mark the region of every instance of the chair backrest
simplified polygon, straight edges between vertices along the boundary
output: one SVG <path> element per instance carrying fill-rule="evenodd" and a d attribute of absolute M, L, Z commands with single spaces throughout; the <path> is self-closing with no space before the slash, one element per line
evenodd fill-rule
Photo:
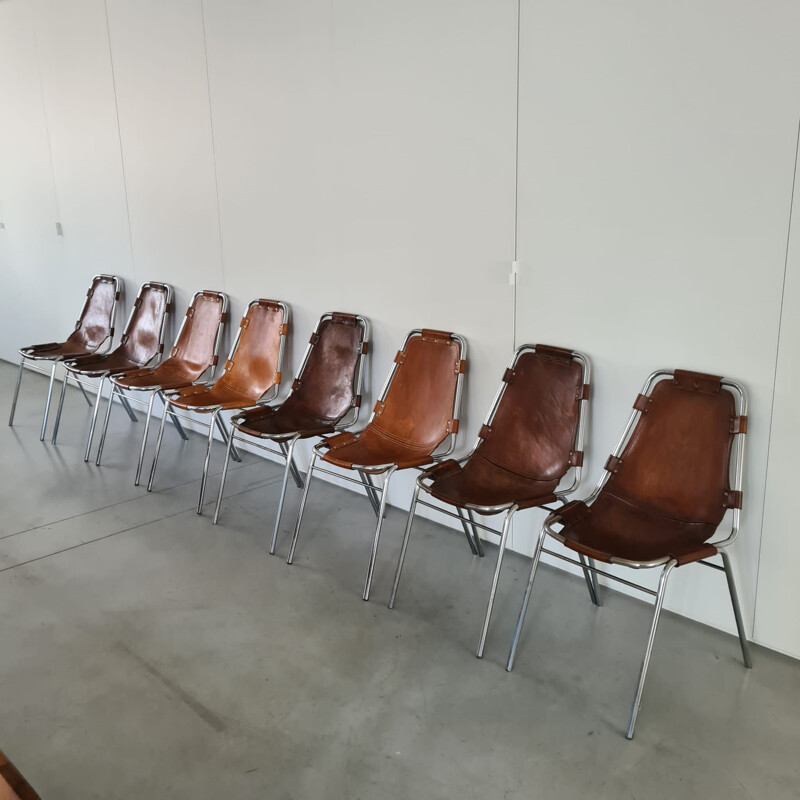
<path fill-rule="evenodd" d="M 675 519 L 719 525 L 728 508 L 741 508 L 741 492 L 731 490 L 730 470 L 734 436 L 746 433 L 746 416 L 737 416 L 734 392 L 723 383 L 735 388 L 743 398 L 743 390 L 717 376 L 677 370 L 671 374 L 664 375 L 653 385 L 654 376 L 648 384 L 653 391 L 638 396 L 633 408 L 641 414 L 635 425 L 606 464 L 607 476 L 602 491 L 638 506 L 648 508 Z"/>
<path fill-rule="evenodd" d="M 254 404 L 271 388 L 281 383 L 281 367 L 285 338 L 289 329 L 289 308 L 284 302 L 261 299 L 251 302 L 242 320 L 224 372 L 215 385 L 220 385 L 235 393 L 251 398 Z"/>
<path fill-rule="evenodd" d="M 368 351 L 369 325 L 364 317 L 336 312 L 326 314 L 321 317 L 313 334 L 296 378 L 292 385 L 292 393 L 282 405 L 287 409 L 297 409 L 317 419 L 336 423 L 343 419 L 351 409 L 359 407 L 361 402 L 360 394 L 364 360 Z"/>
<path fill-rule="evenodd" d="M 120 296 L 120 282 L 117 277 L 109 275 L 97 275 L 93 279 L 82 310 L 74 330 L 67 339 L 69 343 L 79 345 L 87 351 L 92 352 L 98 349 L 106 339 L 114 336 L 114 321 L 116 306 Z"/>
<path fill-rule="evenodd" d="M 588 402 L 588 360 L 580 354 L 564 349 L 538 344 L 519 347 L 511 365 L 505 372 L 500 390 L 479 436 L 479 442 L 474 453 L 498 467 L 535 480 L 551 482 L 554 488 L 572 466 L 580 467 L 583 457 L 579 441 L 582 402 Z"/>
<path fill-rule="evenodd" d="M 419 447 L 425 447 L 431 452 L 450 435 L 457 433 L 461 383 L 466 369 L 466 341 L 458 335 L 436 330 L 425 329 L 412 331 L 406 339 L 403 349 L 397 353 L 393 370 L 376 405 L 370 424 L 384 434 Z"/>
<path fill-rule="evenodd" d="M 184 318 L 167 362 L 179 363 L 183 371 L 197 378 L 210 368 L 216 365 L 218 360 L 217 350 L 227 318 L 228 297 L 220 292 L 204 290 L 195 294 Z"/>
<path fill-rule="evenodd" d="M 143 284 L 135 301 L 119 346 L 118 351 L 130 361 L 143 366 L 162 351 L 167 319 L 171 309 L 172 288 L 168 285 L 159 283 L 148 282 Z"/>

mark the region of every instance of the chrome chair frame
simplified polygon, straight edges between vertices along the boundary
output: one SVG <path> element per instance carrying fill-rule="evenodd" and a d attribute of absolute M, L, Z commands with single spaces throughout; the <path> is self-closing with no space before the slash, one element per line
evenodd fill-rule
<path fill-rule="evenodd" d="M 202 426 L 208 428 L 207 443 L 200 492 L 196 513 L 201 516 L 207 482 L 215 424 L 218 429 L 226 446 L 231 442 L 231 435 L 220 415 L 223 407 L 210 405 L 203 407 L 203 413 L 211 413 L 211 419 L 208 423 L 198 418 L 196 413 L 194 417 L 172 411 L 178 417 Z M 276 365 L 276 373 L 281 373 L 287 335 L 290 328 L 290 307 L 283 301 L 270 301 L 281 308 L 283 316 L 283 326 L 280 334 L 279 349 Z M 162 443 L 167 413 L 161 417 L 154 455 L 146 491 L 152 491 L 159 456 Z M 253 408 L 266 404 L 277 397 L 280 389 L 280 378 L 253 405 L 246 408 Z M 243 329 L 240 324 L 228 354 L 228 362 L 233 360 L 241 339 Z M 169 409 L 171 399 L 179 396 L 177 391 L 163 392 L 166 402 L 165 409 Z M 260 300 L 253 300 L 248 305 L 243 318 L 246 318 L 251 307 L 258 304 Z M 241 460 L 232 445 L 233 460 Z M 233 409 L 239 411 L 245 409 Z"/>
<path fill-rule="evenodd" d="M 23 373 L 25 367 L 32 371 L 45 375 L 49 375 L 49 383 L 42 423 L 40 434 L 40 441 L 44 441 L 51 403 L 56 372 L 59 364 L 66 360 L 63 356 L 49 357 L 45 355 L 36 355 L 32 352 L 32 348 L 22 348 L 18 351 L 21 357 L 8 425 L 12 427 Z M 116 275 L 99 274 L 92 277 L 92 287 L 97 280 L 109 279 L 114 285 L 114 298 L 109 318 L 109 334 L 91 355 L 99 355 L 108 352 L 113 341 L 117 306 L 121 295 L 121 281 Z M 33 363 L 25 362 L 49 361 L 53 364 L 49 371 L 41 368 Z M 78 385 L 90 407 L 91 402 L 82 385 Z"/>
<path fill-rule="evenodd" d="M 285 499 L 289 474 L 291 473 L 299 489 L 305 485 L 294 461 L 294 449 L 297 443 L 302 437 L 302 430 L 278 435 L 262 434 L 260 438 L 278 443 L 279 450 L 251 441 L 254 437 L 248 434 L 247 439 L 251 446 L 279 456 L 285 463 L 284 473 L 269 553 L 274 555 Z M 353 396 L 359 400 L 334 427 L 335 432 L 342 431 L 356 424 L 360 415 L 360 403 L 370 335 L 370 323 L 364 316 L 355 315 L 357 323 L 362 329 L 362 349 L 357 361 L 353 383 Z M 231 430 L 212 524 L 217 524 L 221 506 L 231 453 L 238 430 L 237 424 L 245 419 L 240 415 L 231 417 Z M 333 312 L 327 312 L 319 318 L 304 354 L 296 375 L 296 381 L 302 378 L 312 351 L 315 346 L 314 337 L 323 323 L 334 318 Z M 365 490 L 377 514 L 377 504 L 374 498 L 373 487 L 364 479 Z M 240 433 L 239 438 L 244 441 Z"/>
<path fill-rule="evenodd" d="M 396 464 L 371 465 L 354 465 L 350 468 L 358 472 L 362 479 L 361 481 L 316 465 L 317 459 L 330 447 L 325 439 L 314 447 L 307 474 L 298 514 L 286 564 L 292 564 L 314 469 L 342 480 L 350 482 L 365 488 L 374 510 L 377 503 L 377 521 L 362 598 L 365 602 L 369 599 L 382 526 L 386 513 L 389 483 L 393 474 L 398 468 Z M 448 435 L 434 452 L 431 459 L 431 464 L 436 463 L 454 451 L 458 429 Z M 459 419 L 463 391 L 464 373 L 460 372 L 457 378 L 452 415 L 453 420 Z M 395 360 L 383 386 L 376 405 L 384 401 L 399 366 Z M 461 361 L 467 361 L 467 340 L 459 334 L 451 334 L 451 339 L 459 343 Z M 404 352 L 409 342 L 413 337 L 422 335 L 422 329 L 414 329 L 406 336 L 402 348 Z M 383 486 L 376 486 L 372 480 L 372 475 L 384 475 Z M 354 433 L 359 434 L 371 423 L 377 413 L 373 410 L 364 428 Z"/>
<path fill-rule="evenodd" d="M 135 477 L 134 485 L 139 485 L 151 420 L 153 405 L 157 395 L 162 402 L 164 414 L 169 414 L 171 421 L 182 439 L 186 442 L 188 438 L 175 411 L 168 408 L 162 387 L 138 387 L 128 390 L 151 393 L 148 400 L 127 395 L 128 401 L 136 403 L 146 408 L 146 416 Z M 201 290 L 194 293 L 188 308 L 193 308 L 198 297 L 205 295 L 213 295 L 221 298 L 221 314 L 217 329 L 214 345 L 212 362 L 193 383 L 208 385 L 214 381 L 222 343 L 229 304 L 229 299 L 226 293 L 210 290 Z M 96 458 L 96 465 L 100 467 L 112 409 L 114 396 L 125 397 L 122 387 L 117 385 L 117 378 L 111 377 L 111 393 L 107 406 Z M 185 315 L 173 341 L 178 342 L 189 317 Z M 241 460 L 237 452 L 234 459 Z"/>
<path fill-rule="evenodd" d="M 632 740 L 669 577 L 678 562 L 674 558 L 664 557 L 653 561 L 639 562 L 622 559 L 611 559 L 611 563 L 635 569 L 662 567 L 657 591 L 592 566 L 586 567 L 596 574 L 638 590 L 655 598 L 654 612 L 626 731 L 626 738 Z M 723 539 L 708 541 L 718 550 L 722 560 L 722 566 L 703 559 L 695 562 L 725 573 L 745 667 L 752 668 L 752 659 L 741 612 L 730 556 L 727 550 L 738 537 L 741 510 L 733 507 L 730 532 Z M 530 574 L 512 641 L 506 669 L 512 671 L 540 557 L 543 552 L 572 564 L 580 565 L 574 559 L 543 547 L 548 535 L 563 543 L 565 539 L 552 526 L 559 524 L 558 509 L 545 519 L 540 532 L 533 558 Z M 733 473 L 732 491 L 742 491 L 743 472 L 746 431 L 737 431 Z M 747 394 L 742 384 L 724 378 L 720 384 L 735 396 L 738 416 L 746 417 L 748 410 Z M 634 409 L 612 456 L 619 457 L 629 440 L 641 413 Z M 673 377 L 674 370 L 657 370 L 649 376 L 641 391 L 641 395 L 647 395 L 659 380 Z M 605 471 L 592 493 L 583 501 L 588 505 L 596 499 L 611 476 Z"/>
<path fill-rule="evenodd" d="M 489 629 L 505 551 L 513 517 L 519 509 L 515 503 L 506 503 L 493 506 L 483 506 L 471 503 L 456 507 L 456 514 L 426 500 L 419 500 L 420 490 L 429 494 L 433 480 L 428 473 L 423 473 L 417 479 L 408 516 L 388 608 L 394 608 L 402 570 L 407 551 L 417 506 L 422 505 L 460 521 L 473 554 L 483 558 L 484 554 L 477 528 L 497 535 L 497 530 L 474 520 L 474 513 L 484 516 L 505 512 L 495 567 L 488 601 L 477 649 L 476 656 L 482 658 Z M 580 401 L 579 417 L 573 444 L 573 452 L 583 454 L 588 426 L 588 393 Z M 567 471 L 572 473 L 571 484 L 555 491 L 556 496 L 563 503 L 565 497 L 577 490 L 581 481 L 583 458 L 580 463 L 570 466 Z M 503 381 L 498 388 L 484 422 L 485 426 L 490 427 L 499 408 L 509 384 Z M 589 386 L 591 379 L 591 367 L 588 357 L 577 351 L 571 351 L 571 357 L 581 365 L 582 385 Z M 596 581 L 585 565 L 581 563 L 592 602 L 599 605 Z M 513 369 L 520 357 L 526 353 L 536 351 L 536 345 L 524 344 L 517 348 L 508 369 Z M 472 458 L 483 439 L 478 435 L 469 453 L 457 461 L 461 465 Z M 553 510 L 546 505 L 532 507 Z M 468 519 L 463 518 L 462 508 L 466 510 Z M 472 538 L 467 527 L 467 520 L 472 530 Z"/>
<path fill-rule="evenodd" d="M 83 461 L 88 462 L 103 389 L 106 380 L 117 374 L 112 370 L 99 369 L 88 373 L 82 373 L 81 379 L 71 370 L 71 366 L 80 367 L 81 358 L 74 361 L 65 362 L 66 371 L 59 402 L 51 441 L 54 446 L 57 442 L 57 438 L 66 390 L 70 379 L 74 380 L 80 388 L 93 385 L 83 378 L 99 379 Z M 129 314 L 122 336 L 121 343 L 125 340 L 137 309 L 136 301 L 139 301 L 145 289 L 152 288 L 166 288 L 166 301 L 159 332 L 159 345 L 156 353 L 144 366 L 157 366 L 161 361 L 163 354 L 165 334 L 172 308 L 173 291 L 171 285 L 159 282 L 150 281 L 142 284 L 139 289 L 136 300 Z M 125 394 L 119 394 L 119 399 L 132 422 L 138 422 Z M 109 404 L 113 399 L 113 392 L 109 399 Z"/>

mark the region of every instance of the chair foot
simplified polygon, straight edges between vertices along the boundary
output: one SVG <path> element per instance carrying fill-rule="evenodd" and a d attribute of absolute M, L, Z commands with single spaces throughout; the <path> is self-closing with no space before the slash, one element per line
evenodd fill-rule
<path fill-rule="evenodd" d="M 752 668 L 752 662 L 751 653 L 742 616 L 737 590 L 733 574 L 731 561 L 727 552 L 723 550 L 719 552 L 722 558 L 732 604 L 745 667 L 749 669 Z"/>

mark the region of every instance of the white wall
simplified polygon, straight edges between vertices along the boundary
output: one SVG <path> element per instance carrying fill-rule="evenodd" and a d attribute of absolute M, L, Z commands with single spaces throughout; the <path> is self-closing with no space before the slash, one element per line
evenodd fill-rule
<path fill-rule="evenodd" d="M 747 383 L 753 404 L 743 533 L 737 559 L 749 621 L 754 604 L 798 106 L 800 69 L 791 38 L 800 21 L 795 3 L 687 3 L 522 0 L 519 103 L 517 99 L 517 3 L 513 0 L 431 2 L 186 0 L 163 2 L 7 0 L 0 4 L 0 88 L 6 113 L 0 132 L 0 260 L 0 356 L 12 360 L 19 345 L 58 337 L 71 328 L 84 286 L 95 271 L 117 272 L 128 281 L 128 305 L 138 282 L 152 278 L 175 284 L 179 309 L 197 287 L 222 289 L 232 295 L 234 320 L 253 296 L 269 296 L 292 304 L 295 338 L 289 361 L 296 367 L 315 318 L 328 309 L 357 312 L 372 318 L 374 342 L 367 409 L 406 330 L 419 325 L 465 333 L 471 345 L 463 449 L 471 444 L 516 339 L 567 345 L 588 352 L 595 365 L 593 424 L 588 475 L 594 482 L 647 372 L 664 365 L 723 372 Z M 679 569 L 667 602 L 671 608 L 727 629 L 733 627 L 723 585 Z M 784 513 L 766 506 L 778 532 L 765 540 L 760 589 L 774 584 L 788 542 Z M 788 622 L 765 601 L 764 642 L 800 656 Z M 513 295 L 506 278 L 515 253 L 515 215 L 518 223 L 517 255 L 522 264 L 516 332 L 512 330 Z M 531 512 L 517 524 L 512 546 L 527 551 L 539 512 Z M 412 477 L 400 475 L 390 501 L 406 506 Z M 778 388 L 788 394 L 794 380 L 784 352 Z M 58 303 L 37 300 L 44 280 L 56 286 Z M 777 402 L 773 436 L 791 423 Z"/>

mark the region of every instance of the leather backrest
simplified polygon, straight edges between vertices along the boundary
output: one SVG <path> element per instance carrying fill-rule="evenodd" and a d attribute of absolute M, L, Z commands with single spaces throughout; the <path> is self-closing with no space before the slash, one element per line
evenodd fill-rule
<path fill-rule="evenodd" d="M 76 324 L 76 328 L 68 338 L 68 342 L 82 346 L 89 351 L 96 350 L 111 333 L 112 315 L 116 299 L 116 293 L 114 281 L 104 276 L 99 276 L 94 279 L 90 288 L 79 319 Z"/>
<path fill-rule="evenodd" d="M 579 420 L 583 381 L 581 364 L 571 356 L 570 351 L 536 345 L 536 352 L 522 352 L 506 375 L 507 385 L 494 415 L 489 424 L 489 430 L 475 452 L 493 464 L 515 473 L 541 481 L 546 480 L 558 481 L 568 471 Z"/>
<path fill-rule="evenodd" d="M 185 372 L 199 376 L 212 364 L 218 329 L 221 322 L 223 299 L 220 295 L 209 293 L 202 293 L 195 297 L 187 313 L 187 318 L 180 334 L 173 347 L 169 361 L 179 362 Z"/>
<path fill-rule="evenodd" d="M 677 371 L 674 378 L 659 381 L 652 390 L 650 398 L 616 464 L 604 489 L 629 502 L 651 508 L 673 518 L 718 525 L 727 510 L 726 495 L 730 490 L 729 471 L 733 440 L 734 396 L 721 386 L 721 378 Z"/>
<path fill-rule="evenodd" d="M 277 368 L 280 348 L 281 334 L 284 328 L 284 313 L 282 307 L 273 301 L 260 299 L 250 305 L 242 323 L 243 329 L 235 353 L 224 374 L 217 383 L 236 393 L 241 394 L 252 399 L 254 403 L 272 386 L 280 380 Z"/>
<path fill-rule="evenodd" d="M 145 284 L 140 291 L 118 350 L 124 357 L 134 363 L 145 365 L 159 352 L 161 329 L 167 309 L 168 290 L 166 286 L 161 284 Z"/>
<path fill-rule="evenodd" d="M 450 333 L 424 330 L 422 334 L 410 338 L 399 356 L 399 363 L 383 402 L 377 405 L 376 415 L 370 424 L 389 436 L 414 445 L 435 449 L 452 430 L 451 426 L 456 388 L 461 365 L 461 348 L 458 341 L 450 338 Z"/>
<path fill-rule="evenodd" d="M 296 407 L 321 420 L 339 421 L 353 406 L 355 373 L 362 350 L 364 331 L 354 315 L 334 314 L 332 319 L 323 320 L 318 327 L 316 336 L 303 371 L 297 377 L 297 386 L 283 405 L 289 407 Z"/>

